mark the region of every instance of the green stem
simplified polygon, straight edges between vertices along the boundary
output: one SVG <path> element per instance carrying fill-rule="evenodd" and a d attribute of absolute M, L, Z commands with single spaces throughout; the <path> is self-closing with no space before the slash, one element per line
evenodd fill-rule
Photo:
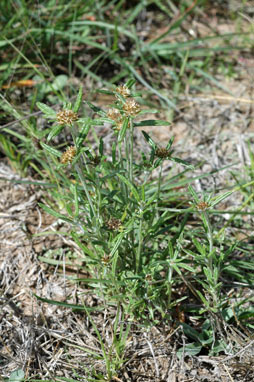
<path fill-rule="evenodd" d="M 213 250 L 213 234 L 212 225 L 211 225 L 209 217 L 207 211 L 204 211 L 203 214 L 205 220 L 207 224 L 208 232 L 209 249 L 209 253 L 211 254 Z"/>
<path fill-rule="evenodd" d="M 133 121 L 130 117 L 129 124 L 130 122 L 130 130 L 129 143 L 130 147 L 129 158 L 129 179 L 132 184 L 133 184 Z"/>
<path fill-rule="evenodd" d="M 81 170 L 81 169 L 77 163 L 75 165 L 75 169 L 77 172 L 81 182 L 87 198 L 89 204 L 94 217 L 96 217 L 96 215 L 94 207 L 87 188 L 86 181 Z"/>
<path fill-rule="evenodd" d="M 142 213 L 141 211 L 142 215 L 140 218 L 140 220 L 138 234 L 138 246 L 136 258 L 136 273 L 138 274 L 140 270 L 141 262 L 141 252 L 143 244 L 143 228 L 142 230 L 143 222 L 143 210 Z"/>
<path fill-rule="evenodd" d="M 207 211 L 203 211 L 202 213 L 204 221 L 206 222 L 207 230 L 207 234 L 209 245 L 209 252 L 208 261 L 208 265 L 212 273 L 213 269 L 213 262 L 212 258 L 213 246 L 213 234 L 212 225 L 211 225 L 209 217 Z"/>
<path fill-rule="evenodd" d="M 130 159 L 129 144 L 129 137 L 127 133 L 124 138 L 125 150 L 126 166 L 126 171 L 129 175 L 130 173 L 130 162 L 129 157 Z"/>
<path fill-rule="evenodd" d="M 160 193 L 161 187 L 162 171 L 162 163 L 160 166 L 158 181 L 157 196 L 157 209 L 156 207 L 157 215 L 157 220 L 159 217 L 159 203 Z"/>
<path fill-rule="evenodd" d="M 121 170 L 125 170 L 124 166 L 124 162 L 122 154 L 123 148 L 123 142 L 118 142 L 117 146 L 118 156 L 119 166 Z M 128 193 L 127 187 L 125 183 L 121 182 L 121 189 L 123 194 L 126 201 L 127 203 Z"/>

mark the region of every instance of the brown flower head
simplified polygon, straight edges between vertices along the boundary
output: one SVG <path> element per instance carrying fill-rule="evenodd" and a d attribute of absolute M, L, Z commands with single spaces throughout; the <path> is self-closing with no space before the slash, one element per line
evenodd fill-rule
<path fill-rule="evenodd" d="M 149 282 L 153 281 L 151 280 L 153 279 L 151 274 L 146 274 L 145 276 L 145 280 Z"/>
<path fill-rule="evenodd" d="M 61 163 L 64 164 L 71 163 L 76 154 L 76 150 L 75 147 L 72 146 L 70 147 L 62 154 L 61 159 Z"/>
<path fill-rule="evenodd" d="M 106 226 L 107 224 L 108 229 L 116 231 L 119 230 L 122 225 L 121 220 L 115 218 L 111 218 L 111 219 L 107 221 Z"/>
<path fill-rule="evenodd" d="M 108 118 L 116 122 L 118 122 L 122 118 L 121 114 L 119 110 L 114 108 L 112 108 L 108 110 L 107 115 Z"/>
<path fill-rule="evenodd" d="M 78 117 L 77 113 L 76 113 L 71 110 L 65 109 L 66 110 L 62 110 L 57 113 L 57 121 L 59 125 L 70 125 L 75 121 L 79 118 Z"/>
<path fill-rule="evenodd" d="M 105 254 L 104 255 L 101 259 L 102 263 L 105 265 L 107 265 L 108 264 L 110 260 L 110 256 Z"/>
<path fill-rule="evenodd" d="M 94 165 L 98 165 L 101 161 L 101 156 L 97 155 L 95 155 L 92 160 L 92 164 Z"/>
<path fill-rule="evenodd" d="M 116 122 L 116 127 L 114 128 L 118 131 L 120 131 L 123 125 L 123 123 L 124 121 L 122 117 L 120 120 Z M 130 121 L 128 121 L 127 129 L 128 128 L 130 128 Z"/>
<path fill-rule="evenodd" d="M 130 96 L 130 91 L 127 87 L 126 85 L 121 85 L 116 88 L 116 92 L 123 96 L 124 98 L 125 96 L 125 98 Z"/>
<path fill-rule="evenodd" d="M 133 99 L 128 99 L 123 106 L 123 109 L 125 113 L 127 116 L 131 116 L 133 117 L 137 115 L 141 110 L 140 105 Z"/>
<path fill-rule="evenodd" d="M 157 148 L 155 152 L 155 155 L 160 158 L 165 159 L 169 157 L 170 153 L 170 151 L 165 148 Z"/>
<path fill-rule="evenodd" d="M 203 201 L 199 202 L 196 206 L 198 209 L 199 210 L 204 211 L 209 208 L 209 206 L 207 202 Z"/>

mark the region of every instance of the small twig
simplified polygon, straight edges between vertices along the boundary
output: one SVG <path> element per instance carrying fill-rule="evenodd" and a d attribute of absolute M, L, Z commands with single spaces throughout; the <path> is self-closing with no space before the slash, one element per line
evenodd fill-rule
<path fill-rule="evenodd" d="M 159 378 L 160 372 L 159 374 L 159 369 L 156 359 L 153 349 L 151 342 L 146 338 L 146 332 L 145 334 L 145 339 L 148 345 L 152 355 L 154 361 L 156 374 L 156 377 Z"/>
<path fill-rule="evenodd" d="M 38 111 L 33 113 L 32 113 L 28 115 L 14 121 L 8 123 L 2 126 L 0 126 L 0 129 L 3 129 L 13 125 L 17 123 L 27 119 L 33 116 L 36 116 L 44 113 L 42 111 Z"/>
<path fill-rule="evenodd" d="M 233 359 L 237 357 L 241 354 L 252 345 L 254 344 L 254 340 L 252 340 L 252 341 L 238 352 L 236 354 L 229 356 L 225 358 L 221 361 L 219 361 L 219 365 L 221 363 L 225 363 L 223 362 Z"/>

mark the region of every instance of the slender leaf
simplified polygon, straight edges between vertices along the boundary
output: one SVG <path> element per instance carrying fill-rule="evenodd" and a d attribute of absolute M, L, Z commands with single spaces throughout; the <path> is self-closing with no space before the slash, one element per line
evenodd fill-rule
<path fill-rule="evenodd" d="M 149 135 L 149 134 L 142 130 L 142 133 L 145 139 L 154 150 L 156 150 L 157 145 L 156 144 Z"/>
<path fill-rule="evenodd" d="M 137 190 L 133 184 L 126 178 L 122 175 L 118 173 L 117 172 L 117 176 L 128 186 L 136 200 L 138 202 L 140 201 L 140 197 Z"/>
<path fill-rule="evenodd" d="M 136 127 L 149 126 L 166 126 L 170 125 L 170 122 L 169 122 L 162 120 L 145 120 L 140 122 L 134 123 L 135 128 Z"/>
<path fill-rule="evenodd" d="M 173 157 L 170 157 L 170 160 L 177 163 L 182 164 L 184 166 L 189 168 L 190 169 L 194 169 L 195 167 L 187 162 L 181 159 Z"/>
<path fill-rule="evenodd" d="M 49 207 L 41 203 L 39 203 L 39 205 L 44 211 L 57 218 L 73 224 L 73 220 L 68 218 L 65 216 L 55 211 Z"/>
<path fill-rule="evenodd" d="M 36 104 L 39 109 L 48 117 L 48 116 L 53 117 L 57 116 L 56 115 L 56 113 L 52 108 L 45 104 L 40 102 L 37 102 Z"/>
<path fill-rule="evenodd" d="M 65 125 L 56 125 L 52 127 L 52 129 L 49 134 L 47 138 L 48 143 L 52 138 L 53 138 L 59 134 L 61 134 L 59 133 L 63 130 L 64 126 Z"/>
<path fill-rule="evenodd" d="M 61 157 L 62 153 L 59 151 L 46 144 L 42 142 L 40 144 L 45 150 L 51 154 L 56 157 Z"/>
<path fill-rule="evenodd" d="M 84 87 L 80 86 L 78 95 L 74 105 L 73 110 L 74 112 L 78 112 L 81 105 L 83 93 L 83 88 Z"/>
<path fill-rule="evenodd" d="M 87 105 L 96 113 L 104 117 L 106 116 L 106 113 L 100 108 L 87 101 L 86 100 Z"/>

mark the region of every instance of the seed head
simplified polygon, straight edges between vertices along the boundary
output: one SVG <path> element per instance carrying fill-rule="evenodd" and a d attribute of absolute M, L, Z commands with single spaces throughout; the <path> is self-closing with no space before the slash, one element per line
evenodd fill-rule
<path fill-rule="evenodd" d="M 125 96 L 125 98 L 130 96 L 130 91 L 127 87 L 126 85 L 121 85 L 116 88 L 116 92 L 123 96 L 124 98 Z"/>
<path fill-rule="evenodd" d="M 122 127 L 124 122 L 123 118 L 120 119 L 120 120 L 116 122 L 116 125 L 115 130 L 120 131 Z M 128 121 L 127 129 L 128 128 L 130 128 L 130 121 Z"/>
<path fill-rule="evenodd" d="M 113 231 L 115 231 L 119 230 L 122 225 L 121 220 L 114 218 L 110 218 L 112 219 L 108 220 L 106 224 L 108 228 L 109 229 Z"/>
<path fill-rule="evenodd" d="M 102 263 L 105 265 L 107 265 L 108 264 L 110 260 L 110 256 L 105 254 L 104 255 L 101 259 Z"/>
<path fill-rule="evenodd" d="M 76 150 L 75 147 L 72 146 L 70 147 L 62 154 L 61 159 L 61 163 L 64 164 L 71 163 L 76 154 Z"/>
<path fill-rule="evenodd" d="M 207 202 L 203 201 L 202 201 L 200 202 L 195 206 L 199 209 L 199 210 L 204 211 L 209 208 L 209 204 Z"/>
<path fill-rule="evenodd" d="M 123 109 L 125 113 L 127 116 L 131 116 L 133 117 L 137 115 L 141 110 L 140 105 L 133 99 L 128 99 L 123 106 Z"/>
<path fill-rule="evenodd" d="M 70 125 L 75 121 L 79 118 L 78 117 L 77 113 L 76 113 L 71 110 L 65 109 L 66 110 L 62 110 L 57 113 L 57 121 L 59 125 Z"/>
<path fill-rule="evenodd" d="M 95 155 L 92 160 L 92 164 L 94 165 L 98 165 L 101 161 L 101 156 Z"/>
<path fill-rule="evenodd" d="M 114 108 L 112 108 L 108 110 L 107 115 L 108 118 L 116 122 L 118 122 L 122 118 L 121 114 L 119 110 Z"/>
<path fill-rule="evenodd" d="M 170 153 L 170 151 L 165 148 L 157 148 L 155 152 L 155 155 L 160 158 L 164 159 L 169 157 Z"/>

